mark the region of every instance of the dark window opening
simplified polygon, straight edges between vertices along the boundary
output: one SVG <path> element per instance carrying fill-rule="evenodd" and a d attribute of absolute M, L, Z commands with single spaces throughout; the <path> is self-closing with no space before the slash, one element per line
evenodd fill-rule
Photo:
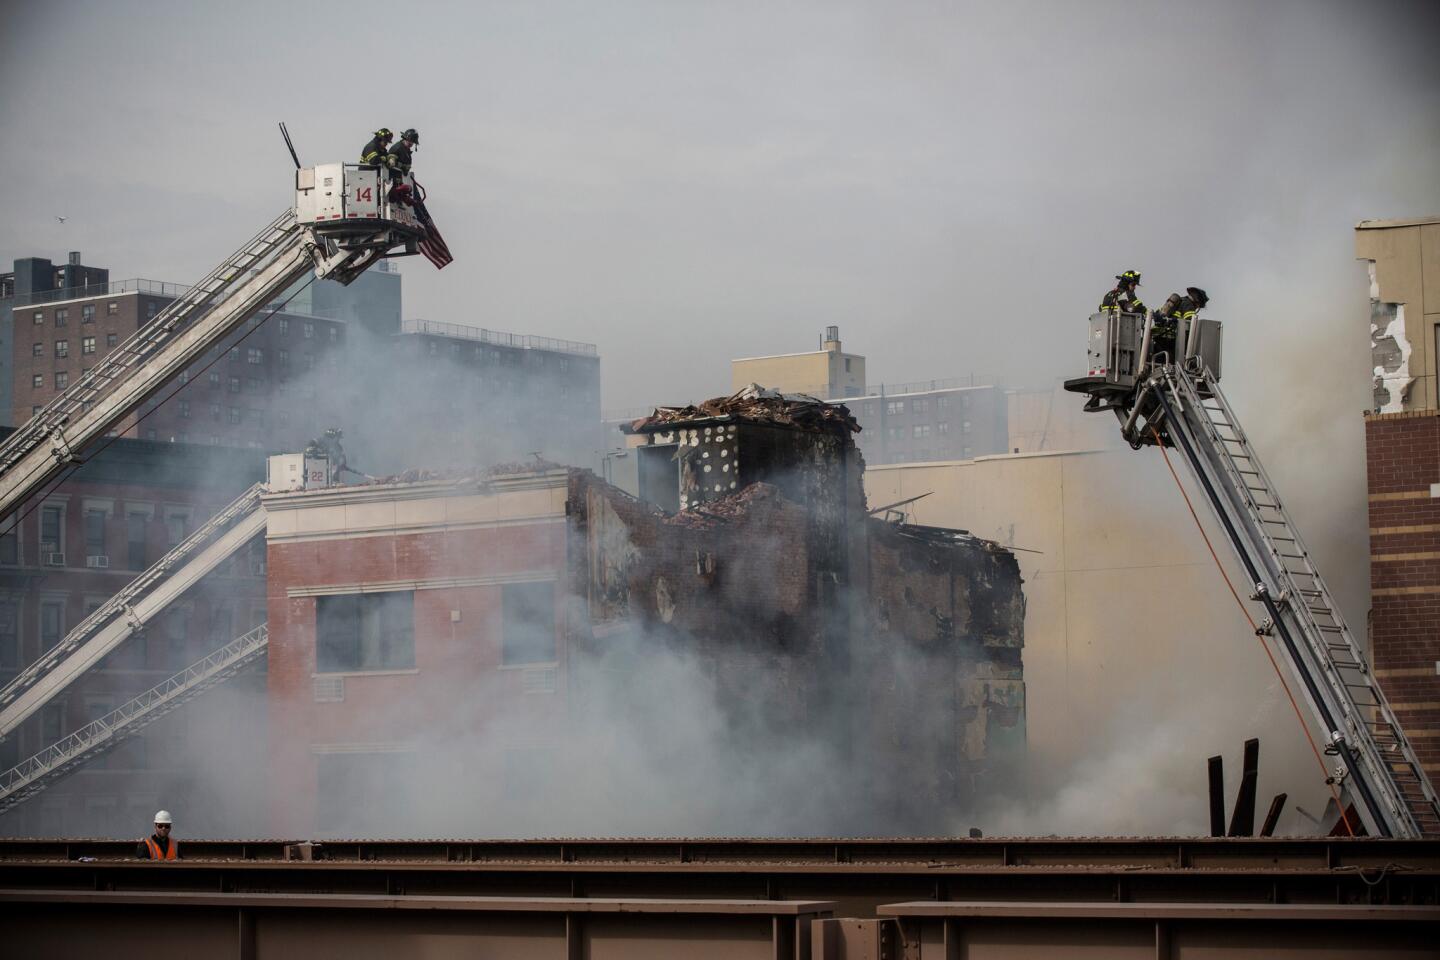
<path fill-rule="evenodd" d="M 677 456 L 678 447 L 673 445 L 637 447 L 640 498 L 671 513 L 679 512 L 680 465 Z"/>
<path fill-rule="evenodd" d="M 553 582 L 507 584 L 503 586 L 502 663 L 507 664 L 545 663 L 556 661 L 555 612 L 555 594 Z"/>
<path fill-rule="evenodd" d="M 371 594 L 354 594 L 320 597 L 316 604 L 317 671 L 321 673 L 378 671 L 414 668 L 415 663 L 413 619 L 414 591 L 396 591 Z"/>

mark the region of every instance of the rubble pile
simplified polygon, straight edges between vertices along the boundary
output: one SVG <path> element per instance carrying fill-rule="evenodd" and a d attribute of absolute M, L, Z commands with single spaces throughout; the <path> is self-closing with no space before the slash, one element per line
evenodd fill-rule
<path fill-rule="evenodd" d="M 671 423 L 685 422 L 708 418 L 733 419 L 739 421 L 781 424 L 805 430 L 818 431 L 833 429 L 833 424 L 841 424 L 849 432 L 858 433 L 861 428 L 846 406 L 799 394 L 785 395 L 753 383 L 734 394 L 682 407 L 658 407 L 651 415 L 634 421 L 630 426 L 631 433 Z"/>

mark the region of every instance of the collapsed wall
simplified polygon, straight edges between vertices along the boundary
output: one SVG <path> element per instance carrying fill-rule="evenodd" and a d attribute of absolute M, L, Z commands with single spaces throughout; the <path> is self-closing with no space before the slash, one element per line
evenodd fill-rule
<path fill-rule="evenodd" d="M 1017 757 L 1024 746 L 1023 595 L 1018 563 L 1005 548 L 965 533 L 880 520 L 868 515 L 860 482 L 864 464 L 851 436 L 859 429 L 844 406 L 743 393 L 695 407 L 665 409 L 631 426 L 632 442 L 641 458 L 642 500 L 581 471 L 571 471 L 566 511 L 578 548 L 572 549 L 574 593 L 586 600 L 590 633 L 571 641 L 603 657 L 605 647 L 642 634 L 698 657 L 735 720 L 760 732 L 792 728 L 820 737 L 857 771 L 855 790 L 871 793 L 900 827 L 934 828 L 937 810 L 963 810 L 998 764 Z"/>

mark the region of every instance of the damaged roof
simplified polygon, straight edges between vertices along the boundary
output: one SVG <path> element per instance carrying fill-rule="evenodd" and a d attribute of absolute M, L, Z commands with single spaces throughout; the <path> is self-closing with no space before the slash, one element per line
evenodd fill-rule
<path fill-rule="evenodd" d="M 778 425 L 813 431 L 833 430 L 837 426 L 849 432 L 858 433 L 861 427 L 844 404 L 827 402 L 811 396 L 800 394 L 787 395 L 752 383 L 734 394 L 682 407 L 657 407 L 651 415 L 636 420 L 621 429 L 627 433 L 649 433 L 676 425 L 718 422 L 741 422 Z"/>

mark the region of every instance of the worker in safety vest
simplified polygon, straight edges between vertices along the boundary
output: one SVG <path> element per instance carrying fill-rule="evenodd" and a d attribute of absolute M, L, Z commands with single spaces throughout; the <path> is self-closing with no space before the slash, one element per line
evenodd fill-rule
<path fill-rule="evenodd" d="M 154 821 L 155 833 L 144 840 L 137 846 L 137 856 L 142 859 L 163 860 L 178 860 L 178 842 L 171 839 L 172 817 L 168 811 L 161 810 L 156 813 Z"/>
<path fill-rule="evenodd" d="M 1133 270 L 1128 270 L 1116 276 L 1117 286 L 1103 296 L 1100 308 L 1101 312 L 1115 312 L 1144 314 L 1145 306 L 1138 297 L 1136 289 L 1140 284 L 1141 274 Z"/>
<path fill-rule="evenodd" d="M 364 164 L 382 166 L 386 165 L 387 152 L 394 135 L 387 127 L 382 127 L 375 132 L 372 139 L 362 148 L 360 162 Z"/>
<path fill-rule="evenodd" d="M 1151 349 L 1151 357 L 1160 352 L 1166 353 L 1170 362 L 1176 362 L 1177 338 L 1180 321 L 1195 318 L 1199 309 L 1204 308 L 1208 303 L 1208 296 L 1204 290 L 1196 287 L 1187 287 L 1185 296 L 1173 293 L 1153 315 L 1154 322 Z"/>

